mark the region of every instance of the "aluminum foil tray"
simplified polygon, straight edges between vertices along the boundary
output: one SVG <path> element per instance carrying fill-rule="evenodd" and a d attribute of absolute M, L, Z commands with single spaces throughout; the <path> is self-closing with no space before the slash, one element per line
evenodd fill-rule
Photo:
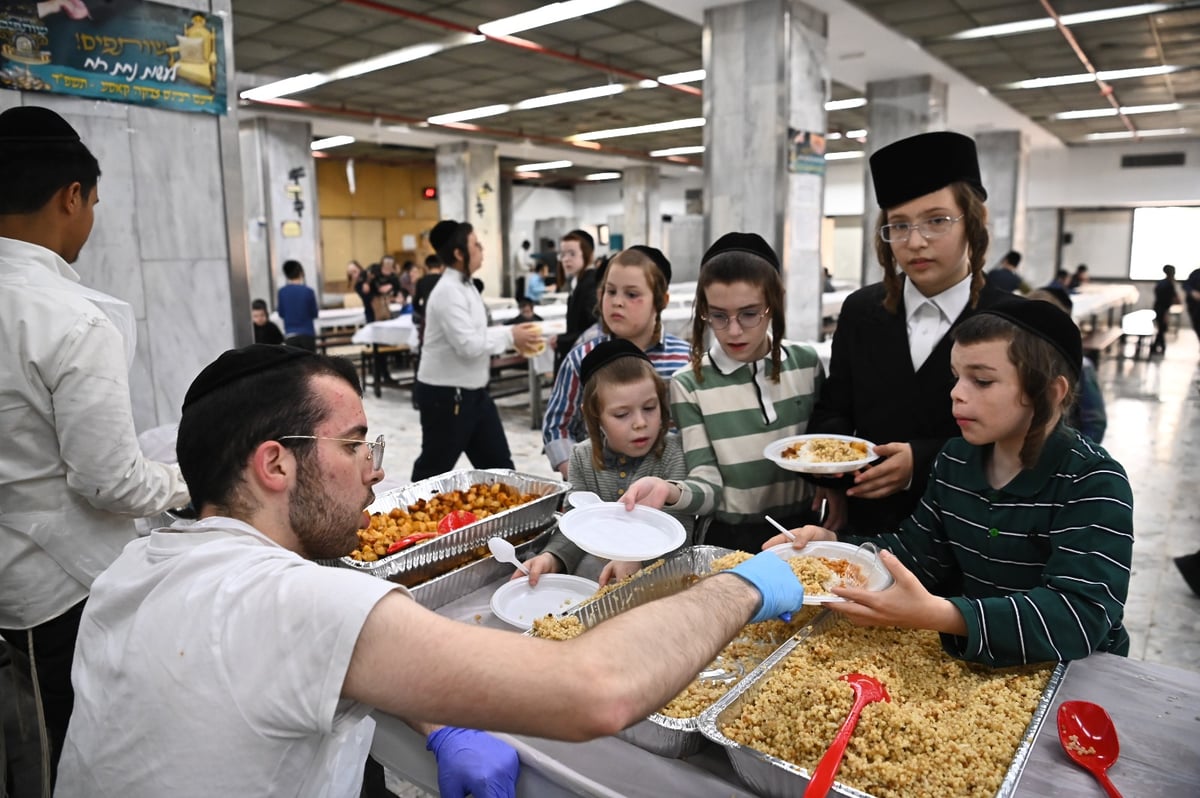
<path fill-rule="evenodd" d="M 367 509 L 373 513 L 406 508 L 420 499 L 429 499 L 438 494 L 456 490 L 465 491 L 475 484 L 504 483 L 522 492 L 541 496 L 533 501 L 498 513 L 422 544 L 372 562 L 360 562 L 349 557 L 320 561 L 324 564 L 350 568 L 411 587 L 459 568 L 469 562 L 489 556 L 486 540 L 497 535 L 517 545 L 529 540 L 552 522 L 562 495 L 570 489 L 570 483 L 504 469 L 468 470 L 451 472 L 384 493 Z"/>
<path fill-rule="evenodd" d="M 711 562 L 733 550 L 714 546 L 700 545 L 683 549 L 659 566 L 636 574 L 628 583 L 598 598 L 581 604 L 566 614 L 577 616 L 585 627 L 589 628 L 622 612 L 650 601 L 677 593 L 695 583 L 697 577 L 711 574 Z M 706 742 L 699 730 L 699 717 L 677 718 L 656 713 L 624 730 L 616 736 L 640 748 L 665 757 L 682 758 L 696 753 Z"/>
<path fill-rule="evenodd" d="M 699 729 L 703 736 L 724 747 L 735 771 L 745 785 L 765 798 L 792 798 L 804 793 L 811 775 L 807 769 L 726 738 L 720 727 L 728 719 L 732 719 L 741 713 L 744 702 L 751 699 L 780 663 L 799 646 L 805 645 L 809 637 L 822 631 L 838 621 L 838 616 L 826 612 L 819 616 L 787 642 L 699 717 Z M 1011 798 L 1032 750 L 1033 744 L 1065 675 L 1068 663 L 1059 663 L 1052 672 L 1020 742 L 1011 764 L 996 794 L 996 798 Z M 829 794 L 845 798 L 873 798 L 872 795 L 835 781 Z"/>
<path fill-rule="evenodd" d="M 428 609 L 435 610 L 511 574 L 513 566 L 498 562 L 490 554 L 484 558 L 477 560 L 448 573 L 411 588 L 410 593 L 417 602 Z M 548 539 L 553 525 L 543 528 L 531 539 L 515 547 L 517 556 L 523 561 L 540 549 Z"/>

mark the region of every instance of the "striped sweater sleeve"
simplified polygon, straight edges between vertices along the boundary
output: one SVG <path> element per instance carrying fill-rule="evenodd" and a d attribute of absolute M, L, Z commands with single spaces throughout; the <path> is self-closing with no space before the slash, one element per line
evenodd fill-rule
<path fill-rule="evenodd" d="M 686 384 L 688 372 L 682 371 L 670 381 L 670 397 L 673 417 L 682 439 L 685 462 L 688 470 L 688 479 L 679 482 L 681 493 L 679 501 L 668 508 L 673 512 L 705 516 L 711 514 L 719 504 L 723 487 L 723 480 L 694 389 Z"/>

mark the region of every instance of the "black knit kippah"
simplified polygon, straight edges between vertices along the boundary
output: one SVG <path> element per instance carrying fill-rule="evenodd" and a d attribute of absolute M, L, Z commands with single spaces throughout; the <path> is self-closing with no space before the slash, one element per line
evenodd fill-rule
<path fill-rule="evenodd" d="M 728 252 L 735 251 L 748 253 L 766 260 L 777 272 L 782 271 L 779 258 L 769 244 L 759 234 L 751 233 L 730 232 L 720 237 L 704 254 L 701 261 L 702 265 L 718 255 Z"/>
<path fill-rule="evenodd" d="M 40 143 L 51 144 L 80 143 L 81 139 L 72 126 L 59 114 L 49 109 L 35 106 L 22 106 L 9 109 L 0 114 L 0 142 L 7 144 L 21 144 Z"/>
<path fill-rule="evenodd" d="M 295 347 L 283 345 L 254 344 L 238 349 L 232 349 L 225 352 L 202 370 L 189 387 L 182 405 L 183 409 L 216 390 L 246 377 L 275 369 L 302 358 L 315 357 L 314 353 Z"/>
<path fill-rule="evenodd" d="M 1006 298 L 977 312 L 1001 317 L 1054 346 L 1064 357 L 1078 379 L 1081 373 L 1083 353 L 1081 335 L 1078 327 L 1069 315 L 1050 302 L 1013 298 Z"/>
<path fill-rule="evenodd" d="M 594 251 L 595 245 L 594 237 L 584 229 L 574 229 L 566 235 L 574 235 L 584 240 L 590 248 Z"/>
<path fill-rule="evenodd" d="M 983 201 L 987 199 L 987 193 L 982 183 L 975 142 L 969 137 L 955 132 L 941 131 L 920 134 L 899 140 L 883 147 L 870 156 L 869 162 L 877 203 L 881 209 L 892 208 L 938 190 L 956 182 L 967 182 Z"/>
<path fill-rule="evenodd" d="M 446 219 L 438 222 L 432 229 L 429 234 L 429 239 L 430 243 L 436 252 L 441 252 L 445 245 L 451 241 L 459 226 L 459 222 L 454 220 Z"/>
<path fill-rule="evenodd" d="M 624 357 L 636 357 L 650 363 L 648 356 L 633 343 L 625 339 L 614 338 L 597 344 L 582 360 L 580 367 L 580 376 L 581 384 L 585 385 L 600 368 L 614 361 Z"/>
<path fill-rule="evenodd" d="M 669 261 L 661 250 L 657 248 L 644 245 L 633 245 L 628 248 L 644 255 L 654 262 L 655 264 L 664 275 L 668 284 L 670 283 L 672 275 L 672 269 Z"/>

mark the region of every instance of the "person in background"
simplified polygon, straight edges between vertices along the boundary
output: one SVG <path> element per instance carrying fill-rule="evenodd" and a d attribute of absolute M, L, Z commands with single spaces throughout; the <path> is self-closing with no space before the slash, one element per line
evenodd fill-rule
<path fill-rule="evenodd" d="M 546 284 L 546 278 L 549 273 L 549 267 L 543 262 L 539 262 L 535 264 L 534 268 L 528 275 L 524 289 L 525 296 L 535 304 L 539 304 L 547 289 Z"/>
<path fill-rule="evenodd" d="M 443 219 L 431 230 L 430 239 L 447 271 L 434 287 L 425 308 L 425 334 L 414 393 L 421 418 L 422 449 L 414 464 L 411 478 L 414 482 L 452 470 L 463 452 L 476 469 L 513 468 L 509 445 L 497 408 L 488 391 L 491 357 L 512 348 L 522 352 L 533 349 L 542 340 L 539 324 L 492 327 L 488 325 L 486 307 L 470 276 L 483 266 L 483 249 L 471 224 Z"/>
<path fill-rule="evenodd" d="M 1066 415 L 1066 423 L 1083 434 L 1096 444 L 1102 443 L 1107 427 L 1107 421 L 1105 401 L 1099 382 L 1094 362 L 1085 355 L 1082 360 L 1082 368 L 1076 389 L 1075 400 L 1068 408 Z M 1047 288 L 1034 291 L 1027 295 L 1028 299 L 1050 302 L 1070 316 L 1074 303 L 1065 289 L 1056 289 Z"/>
<path fill-rule="evenodd" d="M 363 270 L 360 264 L 355 260 L 350 260 L 346 266 L 346 281 L 347 292 L 353 292 L 358 293 L 358 285 L 363 278 Z"/>
<path fill-rule="evenodd" d="M 251 307 L 254 338 L 254 342 L 260 344 L 271 344 L 276 345 L 284 343 L 284 336 L 277 326 L 269 319 L 267 302 L 262 299 L 254 299 Z"/>
<path fill-rule="evenodd" d="M 1192 271 L 1182 286 L 1187 310 L 1196 335 L 1200 340 L 1200 268 Z"/>
<path fill-rule="evenodd" d="M 437 760 L 439 793 L 446 798 L 513 796 L 520 764 L 513 748 L 471 726 L 577 741 L 616 733 L 661 706 L 686 685 L 746 623 L 800 608 L 804 592 L 790 568 L 775 554 L 763 555 L 671 596 L 625 612 L 573 641 L 545 641 L 457 622 L 421 607 L 402 586 L 349 569 L 324 567 L 313 560 L 337 558 L 354 548 L 376 485 L 383 479 L 384 438 L 371 438 L 353 364 L 289 347 L 252 346 L 225 353 L 199 373 L 185 395 L 177 445 L 180 466 L 194 488 L 200 520 L 158 530 L 130 545 L 98 580 L 84 615 L 73 669 L 78 696 L 60 771 L 58 798 L 160 798 L 167 795 L 357 797 L 374 731 L 371 707 L 408 719 Z M 440 293 L 466 286 L 455 275 L 439 284 L 432 299 L 431 322 L 436 323 Z"/>
<path fill-rule="evenodd" d="M 305 284 L 305 273 L 301 264 L 295 260 L 287 260 L 283 265 L 283 272 L 288 282 L 278 290 L 276 309 L 284 323 L 285 342 L 289 345 L 316 352 L 316 335 L 314 323 L 320 313 L 315 291 Z"/>
<path fill-rule="evenodd" d="M 1065 269 L 1057 269 L 1053 280 L 1044 287 L 1048 289 L 1059 289 L 1065 292 L 1069 292 L 1070 273 Z"/>
<path fill-rule="evenodd" d="M 1018 251 L 1008 251 L 997 266 L 988 272 L 986 278 L 987 284 L 998 290 L 1008 293 L 1027 293 L 1030 289 L 1017 272 L 1022 256 Z"/>
<path fill-rule="evenodd" d="M 834 334 L 829 372 L 807 431 L 854 435 L 874 443 L 879 460 L 856 474 L 837 479 L 820 479 L 817 498 L 829 501 L 825 526 L 865 534 L 896 528 L 911 513 L 923 493 L 935 456 L 948 439 L 960 434 L 947 398 L 953 383 L 949 365 L 952 327 L 971 315 L 1009 295 L 986 285 L 983 273 L 988 245 L 986 190 L 982 184 L 974 140 L 955 132 L 932 132 L 910 137 L 884 146 L 872 155 L 870 165 L 879 214 L 874 232 L 875 251 L 884 273 L 883 281 L 857 290 L 846 299 Z"/>
<path fill-rule="evenodd" d="M 560 263 L 570 285 L 566 318 L 566 331 L 556 337 L 556 373 L 567 356 L 574 347 L 580 334 L 596 321 L 597 299 L 597 274 L 594 267 L 594 238 L 584 230 L 575 229 L 561 238 L 559 254 Z"/>
<path fill-rule="evenodd" d="M 574 348 L 560 368 L 547 404 L 542 426 L 545 451 L 552 467 L 565 478 L 568 474 L 569 460 L 576 443 L 585 439 L 586 431 L 580 412 L 583 388 L 580 376 L 582 361 L 599 342 L 613 338 L 623 338 L 633 343 L 645 353 L 659 375 L 666 379 L 688 363 L 689 347 L 688 342 L 662 331 L 661 315 L 669 300 L 670 262 L 658 248 L 634 245 L 610 259 L 599 287 L 602 293 L 601 310 L 602 331 L 597 337 Z"/>
<path fill-rule="evenodd" d="M 827 267 L 823 267 L 823 292 L 827 293 L 836 291 L 837 290 L 833 280 L 833 276 Z"/>
<path fill-rule="evenodd" d="M 386 320 L 391 318 L 392 312 L 390 305 L 394 303 L 404 303 L 405 299 L 403 295 L 400 277 L 396 271 L 394 258 L 389 255 L 385 255 L 376 267 L 372 266 L 367 296 L 376 308 L 374 314 L 376 320 Z"/>
<path fill-rule="evenodd" d="M 594 269 L 596 279 L 597 308 L 599 313 L 593 324 L 582 331 L 576 339 L 576 348 L 591 341 L 595 340 L 606 334 L 605 323 L 602 310 L 603 298 L 605 294 L 605 281 L 607 269 L 613 258 L 612 256 L 602 256 L 597 259 Z"/>
<path fill-rule="evenodd" d="M 414 322 L 419 329 L 423 329 L 426 303 L 430 294 L 444 271 L 445 267 L 436 254 L 431 254 L 425 258 L 424 264 L 426 273 L 416 282 L 413 300 L 413 310 Z"/>
<path fill-rule="evenodd" d="M 535 311 L 535 303 L 529 298 L 522 298 L 519 302 L 519 314 L 503 323 L 507 325 L 513 325 L 517 324 L 544 321 Z"/>
<path fill-rule="evenodd" d="M 582 412 L 589 436 L 572 449 L 567 477 L 574 490 L 590 491 L 609 503 L 619 501 L 633 482 L 647 475 L 675 481 L 686 477 L 686 467 L 679 435 L 668 435 L 670 416 L 666 384 L 643 351 L 627 339 L 615 338 L 598 343 L 580 363 L 580 379 L 583 385 Z M 586 554 L 557 530 L 542 553 L 526 561 L 532 586 L 541 574 L 559 572 L 578 573 Z M 642 562 L 606 561 L 598 578 L 601 585 L 624 579 L 641 568 Z M 683 513 L 677 517 L 688 534 L 683 546 L 691 545 L 695 516 Z"/>
<path fill-rule="evenodd" d="M 128 381 L 136 344 L 135 312 L 126 302 L 82 285 L 72 266 L 92 231 L 100 173 L 99 163 L 68 122 L 50 109 L 28 105 L 0 112 L 0 341 L 0 502 L 0 630 L 18 676 L 2 690 L 11 698 L 18 684 L 27 685 L 36 714 L 23 725 L 24 741 L 6 736 L 14 730 L 0 728 L 0 749 L 40 751 L 41 762 L 8 783 L 42 784 L 37 794 L 50 794 L 74 698 L 70 671 L 81 614 L 94 580 L 136 536 L 134 520 L 188 504 L 189 495 L 179 467 L 146 460 L 138 444 Z"/>
<path fill-rule="evenodd" d="M 417 277 L 415 262 L 411 260 L 406 260 L 401 269 L 398 281 L 399 289 L 399 295 L 402 296 L 405 303 L 409 302 L 415 290 L 415 285 Z"/>
<path fill-rule="evenodd" d="M 804 433 L 825 374 L 813 347 L 784 340 L 786 306 L 778 256 L 758 234 L 728 233 L 716 241 L 703 256 L 694 305 L 690 368 L 677 370 L 670 383 L 672 415 L 680 431 L 688 472 L 685 479 L 673 481 L 648 476 L 631 485 L 623 499 L 627 506 L 637 503 L 678 513 L 712 516 L 702 541 L 712 545 L 755 552 L 772 532 L 763 515 L 797 526 L 813 519 L 808 510 L 813 491 L 809 484 L 762 456 L 764 446 L 778 439 Z"/>
<path fill-rule="evenodd" d="M 1070 293 L 1076 293 L 1080 290 L 1082 286 L 1089 282 L 1090 276 L 1088 268 L 1086 264 L 1079 264 L 1076 270 L 1069 279 L 1067 287 Z"/>
<path fill-rule="evenodd" d="M 879 555 L 896 582 L 880 592 L 838 587 L 831 591 L 848 602 L 829 606 L 858 625 L 927 629 L 940 632 L 944 650 L 953 656 L 995 667 L 1081 659 L 1097 651 L 1127 656 L 1131 642 L 1122 621 L 1129 584 L 1134 536 L 1132 491 L 1124 470 L 1105 450 L 1062 423 L 1081 367 L 1082 341 L 1075 322 L 1051 303 L 1010 298 L 979 311 L 956 327 L 951 362 L 956 381 L 949 397 L 963 437 L 949 440 L 934 461 L 932 478 L 911 517 L 876 539 L 885 550 Z M 837 535 L 814 525 L 795 530 L 795 548 L 817 539 L 861 543 L 862 537 Z M 769 546 L 787 542 L 782 534 L 765 543 Z"/>
<path fill-rule="evenodd" d="M 1166 335 L 1169 330 L 1171 307 L 1179 302 L 1179 290 L 1175 278 L 1176 271 L 1174 265 L 1163 265 L 1164 278 L 1155 283 L 1153 308 L 1156 314 L 1155 318 L 1157 330 L 1157 335 L 1151 349 L 1151 353 L 1165 354 L 1166 342 Z"/>

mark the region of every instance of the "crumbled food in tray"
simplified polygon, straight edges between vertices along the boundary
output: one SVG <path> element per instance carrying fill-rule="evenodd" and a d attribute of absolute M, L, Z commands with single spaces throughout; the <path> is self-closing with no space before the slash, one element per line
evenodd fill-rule
<path fill-rule="evenodd" d="M 843 586 L 857 586 L 866 584 L 866 578 L 860 565 L 841 558 L 795 556 L 787 561 L 804 588 L 805 594 L 809 596 L 829 594 L 832 587 Z M 714 573 L 731 568 L 753 557 L 749 552 L 736 551 L 713 560 L 712 569 Z"/>
<path fill-rule="evenodd" d="M 538 495 L 521 493 L 514 487 L 500 483 L 486 484 L 473 484 L 467 491 L 456 490 L 440 493 L 427 500 L 422 499 L 408 506 L 406 510 L 396 508 L 387 513 L 373 513 L 369 529 L 358 529 L 359 547 L 349 554 L 352 559 L 364 562 L 373 562 L 387 555 L 394 544 L 415 536 L 430 536 L 419 540 L 413 540 L 410 545 L 420 545 L 446 530 L 439 530 L 439 523 L 452 512 L 466 511 L 481 519 L 538 499 Z"/>
<path fill-rule="evenodd" d="M 782 457 L 789 459 L 800 459 L 813 463 L 827 463 L 850 462 L 866 459 L 869 455 L 866 443 L 859 441 L 846 441 L 838 439 L 810 439 L 790 446 L 783 450 Z"/>
<path fill-rule="evenodd" d="M 993 669 L 952 659 L 942 651 L 936 632 L 857 627 L 841 620 L 798 646 L 743 702 L 740 715 L 720 726 L 729 739 L 813 771 L 853 704 L 852 688 L 838 676 L 858 671 L 883 681 L 891 697 L 891 703 L 872 703 L 865 707 L 836 780 L 879 798 L 926 795 L 975 797 L 996 795 L 1051 675 L 1053 665 Z"/>

